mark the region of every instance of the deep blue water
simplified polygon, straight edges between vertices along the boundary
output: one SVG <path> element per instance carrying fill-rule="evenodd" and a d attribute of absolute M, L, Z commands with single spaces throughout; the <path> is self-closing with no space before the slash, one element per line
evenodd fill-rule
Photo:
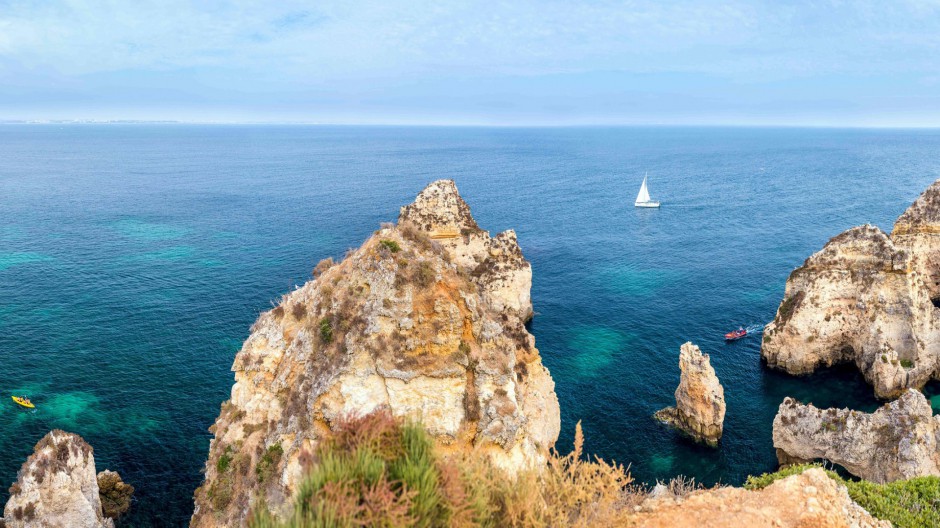
<path fill-rule="evenodd" d="M 772 320 L 789 271 L 843 229 L 868 221 L 889 230 L 895 217 L 940 174 L 940 131 L 877 130 L 672 128 L 574 128 L 552 129 L 175 126 L 10 126 L 0 126 L 0 396 L 0 483 L 10 483 L 37 440 L 53 427 L 79 433 L 94 446 L 98 467 L 118 470 L 139 492 L 126 526 L 185 525 L 192 510 L 191 492 L 200 484 L 211 424 L 232 385 L 231 362 L 257 314 L 293 285 L 307 280 L 316 261 L 359 245 L 381 222 L 395 220 L 399 209 L 433 179 L 454 178 L 480 224 L 493 232 L 514 227 L 534 270 L 533 298 L 537 315 L 531 326 L 561 401 L 563 427 L 559 449 L 568 450 L 576 421 L 583 421 L 588 452 L 629 464 L 636 479 L 649 482 L 684 473 L 706 483 L 739 483 L 746 475 L 774 469 L 771 420 L 782 397 L 869 410 L 876 406 L 869 387 L 849 367 L 799 379 L 766 370 L 759 361 L 759 335 L 728 345 L 720 337 L 731 328 Z M 710 355 L 729 400 L 724 437 L 718 450 L 698 446 L 653 421 L 652 412 L 673 402 L 679 345 L 690 339 Z M 631 205 L 645 171 L 661 210 L 637 210 Z M 40 408 L 25 413 L 8 400 L 12 393 L 30 393 Z"/>

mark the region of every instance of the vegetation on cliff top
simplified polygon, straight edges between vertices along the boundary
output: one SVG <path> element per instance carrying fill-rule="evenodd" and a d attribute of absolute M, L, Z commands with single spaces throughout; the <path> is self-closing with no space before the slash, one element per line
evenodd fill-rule
<path fill-rule="evenodd" d="M 249 525 L 256 528 L 292 527 L 415 526 L 485 527 L 604 526 L 620 524 L 646 494 L 631 485 L 632 479 L 623 467 L 600 460 L 587 461 L 582 458 L 583 439 L 579 424 L 573 450 L 568 456 L 552 455 L 544 471 L 527 471 L 511 477 L 489 463 L 482 452 L 443 457 L 420 424 L 403 423 L 382 410 L 362 417 L 348 418 L 326 439 L 322 441 L 307 462 L 307 474 L 294 499 L 294 514 L 289 520 L 279 520 L 267 511 L 256 511 Z"/>
<path fill-rule="evenodd" d="M 856 481 L 843 479 L 833 471 L 827 471 L 828 476 L 846 486 L 851 498 L 873 516 L 891 522 L 896 528 L 919 528 L 940 526 L 940 477 L 931 476 L 914 478 L 909 480 L 878 484 L 867 481 Z M 812 467 L 820 467 L 819 464 L 804 464 L 787 467 L 777 472 L 748 477 L 744 487 L 751 490 L 761 489 L 780 479 L 793 475 L 799 474 Z"/>

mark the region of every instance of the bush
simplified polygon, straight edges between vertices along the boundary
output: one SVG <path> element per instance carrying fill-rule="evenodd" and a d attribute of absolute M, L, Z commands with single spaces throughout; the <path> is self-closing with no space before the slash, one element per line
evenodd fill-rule
<path fill-rule="evenodd" d="M 292 314 L 294 318 L 298 321 L 302 320 L 306 316 L 307 310 L 305 305 L 299 302 L 292 305 Z"/>
<path fill-rule="evenodd" d="M 921 477 L 884 484 L 878 484 L 863 480 L 857 481 L 844 479 L 834 472 L 827 470 L 827 475 L 847 487 L 850 497 L 873 516 L 883 520 L 888 520 L 897 528 L 918 528 L 930 526 L 940 526 L 940 508 L 936 505 L 940 494 L 940 477 L 933 476 Z M 761 489 L 782 478 L 800 473 L 812 467 L 822 467 L 818 464 L 803 464 L 788 467 L 774 473 L 748 477 L 744 487 L 752 490 Z"/>
<path fill-rule="evenodd" d="M 279 442 L 268 447 L 256 466 L 256 472 L 259 482 L 263 482 L 272 476 L 283 454 L 283 449 Z"/>
<path fill-rule="evenodd" d="M 335 264 L 335 263 L 332 257 L 328 257 L 328 258 L 321 260 L 315 267 L 312 273 L 314 278 L 318 278 Z"/>
<path fill-rule="evenodd" d="M 432 265 L 426 261 L 422 261 L 418 266 L 414 279 L 417 285 L 424 288 L 431 286 L 434 282 L 436 278 L 436 273 Z"/>
<path fill-rule="evenodd" d="M 401 249 L 400 245 L 396 241 L 392 240 L 381 240 L 380 243 L 382 246 L 386 248 L 393 253 L 398 253 Z"/>
<path fill-rule="evenodd" d="M 494 527 L 600 526 L 621 525 L 641 494 L 630 485 L 631 479 L 622 466 L 584 460 L 582 454 L 583 437 L 578 424 L 574 451 L 566 456 L 552 455 L 545 470 L 524 471 L 512 477 L 493 466 L 480 451 L 443 460 L 425 430 L 418 424 L 397 422 L 387 411 L 379 411 L 368 415 L 344 419 L 330 436 L 321 440 L 314 454 L 312 463 L 294 498 L 294 513 L 290 519 L 279 521 L 263 509 L 255 512 L 249 524 L 255 528 L 320 526 L 325 527 L 365 526 L 404 527 Z"/>
<path fill-rule="evenodd" d="M 320 338 L 322 342 L 328 344 L 332 342 L 333 338 L 333 330 L 331 321 L 327 318 L 322 318 L 319 324 L 319 332 Z"/>
<path fill-rule="evenodd" d="M 914 363 L 912 360 L 908 359 L 901 359 L 900 362 L 901 366 L 906 369 L 910 369 L 914 367 Z"/>
<path fill-rule="evenodd" d="M 216 465 L 218 473 L 223 473 L 227 471 L 229 467 L 232 460 L 231 451 L 231 446 L 227 446 L 222 454 L 217 461 Z"/>

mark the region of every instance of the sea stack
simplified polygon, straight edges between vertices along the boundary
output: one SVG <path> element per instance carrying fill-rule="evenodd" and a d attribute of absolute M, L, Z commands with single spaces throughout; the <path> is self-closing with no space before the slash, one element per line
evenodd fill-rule
<path fill-rule="evenodd" d="M 695 439 L 713 446 L 717 445 L 723 431 L 723 424 L 726 408 L 723 389 L 710 362 L 710 358 L 691 342 L 687 342 L 680 347 L 679 364 L 681 372 L 679 385 L 675 392 L 676 406 L 663 409 L 654 414 L 657 419 L 685 432 Z"/>
<path fill-rule="evenodd" d="M 18 473 L 17 481 L 10 487 L 10 497 L 4 509 L 3 521 L 7 528 L 91 528 L 114 527 L 113 521 L 103 513 L 92 447 L 79 436 L 59 430 L 53 430 L 40 440 Z"/>
<path fill-rule="evenodd" d="M 883 406 L 871 414 L 845 409 L 819 409 L 811 405 L 803 405 L 791 398 L 786 398 L 780 406 L 773 424 L 773 442 L 782 465 L 824 459 L 842 466 L 852 474 L 872 482 L 882 483 L 928 475 L 940 475 L 940 453 L 938 449 L 938 436 L 940 432 L 940 417 L 933 416 L 930 404 L 920 392 L 909 388 L 900 398 Z"/>
<path fill-rule="evenodd" d="M 768 365 L 798 375 L 843 362 L 854 362 L 879 398 L 895 398 L 909 388 L 920 388 L 930 379 L 940 374 L 940 335 L 937 310 L 940 268 L 940 184 L 938 180 L 898 219 L 891 236 L 871 225 L 855 227 L 835 237 L 790 274 L 775 320 L 765 328 L 761 352 Z"/>
<path fill-rule="evenodd" d="M 292 496 L 303 476 L 303 462 L 323 435 L 351 415 L 361 415 L 382 408 L 403 419 L 419 420 L 445 453 L 473 449 L 510 472 L 543 464 L 560 431 L 559 408 L 553 381 L 523 323 L 531 316 L 531 270 L 511 230 L 492 237 L 478 226 L 452 180 L 432 182 L 413 203 L 401 209 L 398 225 L 386 224 L 338 264 L 326 259 L 315 268 L 315 279 L 285 295 L 274 309 L 261 314 L 234 362 L 235 385 L 214 426 L 203 486 L 196 491 L 193 526 L 233 526 L 243 524 L 251 508 L 263 501 L 268 509 L 283 516 L 289 513 Z"/>

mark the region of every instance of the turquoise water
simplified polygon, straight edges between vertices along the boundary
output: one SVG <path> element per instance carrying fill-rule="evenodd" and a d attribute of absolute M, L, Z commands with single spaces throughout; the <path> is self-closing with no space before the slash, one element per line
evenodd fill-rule
<path fill-rule="evenodd" d="M 778 403 L 788 394 L 818 404 L 874 409 L 870 388 L 848 367 L 798 380 L 761 367 L 758 336 L 727 345 L 720 336 L 737 325 L 760 324 L 773 318 L 788 272 L 838 232 L 867 221 L 888 229 L 897 215 L 940 174 L 940 132 L 889 130 L 632 128 L 539 129 L 177 126 L 0 126 L 0 387 L 0 394 L 27 393 L 39 404 L 35 413 L 0 404 L 0 482 L 10 483 L 37 440 L 54 426 L 81 434 L 94 446 L 98 467 L 118 470 L 139 492 L 127 526 L 185 525 L 211 437 L 207 431 L 232 385 L 231 362 L 255 317 L 283 292 L 307 279 L 316 261 L 358 245 L 432 179 L 454 178 L 481 225 L 493 232 L 513 227 L 534 269 L 532 333 L 554 377 L 562 409 L 561 449 L 569 447 L 576 421 L 583 421 L 588 451 L 628 464 L 636 478 L 649 482 L 683 473 L 705 482 L 739 483 L 746 475 L 775 467 L 770 425 Z M 698 446 L 651 420 L 652 412 L 673 402 L 679 345 L 690 339 L 710 355 L 728 397 L 726 433 L 718 450 Z M 660 210 L 636 210 L 631 203 L 646 170 L 652 195 L 664 203 Z"/>

